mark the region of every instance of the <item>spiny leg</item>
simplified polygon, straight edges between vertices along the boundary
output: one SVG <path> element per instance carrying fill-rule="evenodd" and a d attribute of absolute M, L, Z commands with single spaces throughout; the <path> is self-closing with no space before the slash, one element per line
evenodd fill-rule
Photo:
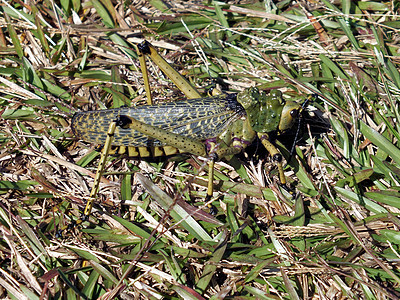
<path fill-rule="evenodd" d="M 139 51 L 144 55 L 148 55 L 152 60 L 171 80 L 188 98 L 193 99 L 197 98 L 201 98 L 200 93 L 178 72 L 169 65 L 166 61 L 156 50 L 149 42 L 145 41 L 137 46 Z"/>
<path fill-rule="evenodd" d="M 209 169 L 208 172 L 208 181 L 207 192 L 205 200 L 205 203 L 207 203 L 207 207 L 209 208 L 211 216 L 212 215 L 216 215 L 218 212 L 217 208 L 211 203 L 211 201 L 213 194 L 213 190 L 214 172 L 215 162 L 215 158 L 211 158 L 208 162 Z"/>
<path fill-rule="evenodd" d="M 214 188 L 213 189 L 214 173 L 215 161 L 217 158 L 217 154 L 215 153 L 217 146 L 215 140 L 216 139 L 214 139 L 210 141 L 206 141 L 206 148 L 210 149 L 207 151 L 211 157 L 211 158 L 208 162 L 209 169 L 208 172 L 208 181 L 207 192 L 205 200 L 205 202 L 210 210 L 210 214 L 212 215 L 216 215 L 218 213 L 217 209 L 211 202 L 212 197 Z"/>
<path fill-rule="evenodd" d="M 83 217 L 86 221 L 91 212 L 94 200 L 95 200 L 99 190 L 100 180 L 103 173 L 107 157 L 110 151 L 112 142 L 117 124 L 117 120 L 111 122 L 108 130 L 106 139 L 98 167 L 95 178 L 94 183 L 83 213 Z"/>
<path fill-rule="evenodd" d="M 179 135 L 151 125 L 146 124 L 128 116 L 123 115 L 119 117 L 118 125 L 124 128 L 131 128 L 140 132 L 150 137 L 158 140 L 168 145 L 172 145 L 177 148 L 185 152 L 186 152 L 201 156 L 207 156 L 206 146 L 201 142 L 190 138 L 185 136 Z M 211 200 L 213 193 L 214 165 L 216 155 L 212 154 L 212 158 L 209 162 L 208 187 L 205 202 L 209 202 Z M 210 211 L 216 214 L 215 209 L 212 205 L 209 205 Z"/>
<path fill-rule="evenodd" d="M 131 128 L 140 132 L 150 137 L 158 140 L 168 145 L 172 145 L 184 152 L 186 152 L 201 156 L 211 155 L 211 159 L 208 163 L 209 167 L 208 180 L 207 195 L 204 202 L 208 202 L 211 200 L 213 193 L 214 167 L 215 161 L 218 157 L 223 157 L 239 153 L 242 149 L 238 147 L 226 147 L 218 148 L 214 142 L 208 142 L 208 148 L 201 142 L 185 136 L 179 135 L 151 125 L 146 124 L 126 115 L 121 115 L 118 120 L 118 125 L 124 128 Z M 209 204 L 210 212 L 216 215 L 216 208 Z M 211 150 L 206 151 L 206 147 Z"/>
<path fill-rule="evenodd" d="M 286 189 L 287 189 L 286 182 L 286 178 L 284 174 L 282 162 L 282 155 L 276 147 L 276 146 L 272 144 L 269 140 L 269 138 L 268 134 L 264 133 L 258 133 L 258 137 L 260 138 L 261 142 L 266 149 L 271 155 L 273 159 L 277 166 L 279 175 L 280 184 Z"/>
<path fill-rule="evenodd" d="M 207 147 L 209 149 L 208 153 L 211 158 L 208 163 L 209 167 L 208 178 L 207 194 L 205 200 L 206 204 L 212 199 L 213 193 L 214 170 L 215 162 L 218 158 L 221 158 L 231 156 L 240 153 L 245 147 L 246 142 L 243 141 L 237 142 L 235 146 L 231 145 L 230 147 L 221 145 L 217 145 L 215 139 L 210 140 L 206 141 Z M 209 204 L 210 213 L 213 215 L 217 214 L 217 209 L 211 204 Z"/>
<path fill-rule="evenodd" d="M 169 145 L 181 150 L 183 152 L 185 152 L 200 156 L 206 156 L 207 154 L 205 147 L 205 145 L 201 142 L 192 138 L 171 132 L 168 131 L 161 128 L 150 125 L 137 120 L 129 116 L 125 115 L 121 115 L 118 119 L 118 125 L 124 128 L 130 128 L 135 130 L 151 138 L 158 140 L 164 144 Z"/>
<path fill-rule="evenodd" d="M 61 237 L 63 232 L 67 229 L 73 229 L 74 227 L 79 225 L 88 219 L 92 209 L 95 200 L 99 190 L 100 181 L 103 174 L 104 169 L 107 157 L 110 151 L 112 142 L 117 124 L 117 120 L 111 122 L 108 129 L 107 134 L 106 140 L 103 148 L 94 181 L 89 197 L 86 203 L 85 208 L 79 220 L 72 222 L 69 225 L 65 226 L 56 233 L 56 237 Z"/>
<path fill-rule="evenodd" d="M 209 168 L 208 177 L 208 181 L 207 194 L 205 199 L 205 203 L 206 202 L 210 201 L 213 195 L 213 186 L 214 174 L 215 160 L 212 158 L 208 163 Z"/>
<path fill-rule="evenodd" d="M 139 46 L 136 46 L 136 48 L 139 60 L 141 70 L 144 82 L 144 85 L 146 93 L 147 99 L 147 103 L 148 105 L 152 105 L 153 104 L 150 87 L 149 79 L 148 75 L 148 71 L 145 58 L 145 54 L 144 52 L 140 50 Z"/>

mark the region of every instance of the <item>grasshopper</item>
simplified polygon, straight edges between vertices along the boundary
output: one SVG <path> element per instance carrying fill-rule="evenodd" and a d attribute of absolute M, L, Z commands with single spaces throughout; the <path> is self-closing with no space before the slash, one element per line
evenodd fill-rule
<path fill-rule="evenodd" d="M 74 115 L 71 126 L 75 135 L 86 141 L 104 146 L 93 188 L 81 219 L 86 220 L 90 213 L 99 185 L 99 180 L 103 171 L 106 157 L 110 151 L 111 145 L 119 146 L 119 153 L 126 152 L 129 156 L 142 157 L 166 155 L 170 155 L 181 152 L 210 158 L 209 165 L 208 187 L 206 201 L 210 200 L 213 194 L 214 162 L 219 159 L 228 158 L 241 152 L 258 137 L 263 145 L 272 156 L 278 167 L 280 183 L 285 186 L 286 181 L 282 165 L 282 156 L 270 140 L 269 133 L 274 132 L 281 133 L 291 128 L 304 108 L 300 103 L 283 100 L 281 91 L 275 90 L 271 91 L 269 95 L 255 87 L 247 89 L 237 94 L 221 94 L 210 97 L 202 97 L 193 86 L 176 71 L 161 57 L 150 43 L 144 42 L 138 46 L 139 57 L 146 85 L 146 92 L 149 100 L 151 97 L 144 60 L 144 55 L 148 55 L 171 79 L 185 94 L 188 99 L 174 102 L 152 105 L 150 99 L 149 104 L 136 107 L 123 107 L 115 109 L 79 112 Z"/>

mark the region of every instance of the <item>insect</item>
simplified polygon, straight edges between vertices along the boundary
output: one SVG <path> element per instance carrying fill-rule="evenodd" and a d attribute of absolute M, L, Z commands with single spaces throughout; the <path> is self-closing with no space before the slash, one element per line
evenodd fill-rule
<path fill-rule="evenodd" d="M 112 145 L 119 146 L 119 154 L 124 152 L 131 156 L 142 157 L 168 155 L 183 152 L 210 158 L 209 165 L 209 180 L 206 201 L 211 199 L 213 191 L 213 178 L 214 162 L 219 159 L 228 158 L 241 152 L 258 137 L 263 145 L 272 156 L 277 165 L 281 184 L 285 185 L 286 181 L 282 165 L 282 156 L 269 138 L 269 133 L 274 132 L 282 133 L 292 127 L 303 109 L 302 104 L 292 101 L 285 101 L 280 91 L 274 90 L 267 94 L 255 87 L 247 89 L 237 94 L 221 94 L 210 97 L 200 98 L 197 91 L 174 70 L 172 77 L 175 84 L 186 91 L 186 96 L 191 99 L 155 105 L 147 105 L 135 107 L 123 107 L 115 109 L 79 112 L 74 115 L 71 125 L 74 134 L 84 140 L 96 144 L 105 145 L 103 151 L 94 185 L 84 212 L 82 219 L 86 219 L 90 213 L 92 205 L 98 190 L 99 181 L 104 165 L 105 159 Z M 164 72 L 169 72 L 163 62 L 150 44 L 146 42 L 139 46 L 141 54 L 149 53 L 155 62 L 159 62 Z"/>

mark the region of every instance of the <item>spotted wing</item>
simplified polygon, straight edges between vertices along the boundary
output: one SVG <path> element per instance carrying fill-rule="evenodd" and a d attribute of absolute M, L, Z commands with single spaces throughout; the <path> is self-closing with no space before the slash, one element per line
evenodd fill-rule
<path fill-rule="evenodd" d="M 230 124 L 239 118 L 245 113 L 243 107 L 237 102 L 235 97 L 231 95 L 219 95 L 214 97 L 185 100 L 155 105 L 148 105 L 133 107 L 123 107 L 115 109 L 81 112 L 75 114 L 73 118 L 71 126 L 75 134 L 86 141 L 97 144 L 104 144 L 109 124 L 120 115 L 126 115 L 147 124 L 181 135 L 193 138 L 200 141 L 215 137 L 222 133 Z M 139 132 L 132 129 L 125 129 L 117 127 L 114 137 L 113 145 L 118 146 L 132 146 L 136 147 L 149 146 L 163 146 L 166 145 L 157 140 L 151 139 Z"/>

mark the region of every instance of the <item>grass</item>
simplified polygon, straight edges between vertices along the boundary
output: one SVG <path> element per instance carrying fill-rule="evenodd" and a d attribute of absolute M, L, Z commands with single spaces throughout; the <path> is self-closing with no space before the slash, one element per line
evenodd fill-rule
<path fill-rule="evenodd" d="M 258 298 L 263 299 L 377 299 L 400 298 L 399 176 L 400 172 L 399 115 L 398 29 L 400 25 L 397 2 L 342 1 L 341 5 L 324 1 L 306 2 L 270 1 L 233 4 L 211 1 L 176 4 L 157 1 L 140 2 L 67 1 L 23 4 L 18 1 L 4 2 L 0 8 L 0 17 L 3 25 L 0 37 L 0 115 L 0 161 L 1 297 L 23 299 L 129 298 L 144 299 Z M 204 160 L 194 157 L 178 157 L 149 162 L 110 157 L 93 214 L 81 227 L 65 232 L 62 238 L 55 238 L 56 231 L 79 217 L 89 193 L 99 158 L 94 146 L 74 138 L 68 125 L 75 111 L 144 104 L 145 100 L 142 79 L 133 45 L 144 38 L 152 42 L 172 64 L 203 92 L 216 81 L 233 92 L 257 85 L 266 90 L 280 89 L 287 98 L 300 99 L 313 92 L 319 96 L 308 106 L 301 140 L 296 147 L 296 157 L 291 159 L 285 173 L 295 190 L 295 198 L 280 189 L 276 183 L 277 171 L 258 147 L 228 162 L 218 162 L 215 180 L 217 216 L 209 215 L 204 202 L 206 179 Z M 151 78 L 157 102 L 175 99 L 178 91 L 156 68 L 151 68 Z M 289 135 L 279 139 L 278 144 L 286 158 L 294 137 Z"/>

